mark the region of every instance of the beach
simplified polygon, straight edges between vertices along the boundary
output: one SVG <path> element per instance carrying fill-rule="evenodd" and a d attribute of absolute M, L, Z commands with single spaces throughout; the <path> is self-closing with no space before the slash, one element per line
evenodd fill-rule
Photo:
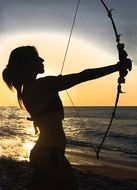
<path fill-rule="evenodd" d="M 116 163 L 111 163 L 100 160 L 96 160 L 95 158 L 91 158 L 82 157 L 80 154 L 68 153 L 66 155 L 70 162 L 71 162 L 75 175 L 79 190 L 137 190 L 137 171 L 136 167 L 123 165 Z M 2 157 L 0 160 L 0 189 L 3 190 L 25 190 L 30 177 L 32 172 L 32 170 L 29 165 L 29 161 L 17 161 L 10 158 L 6 158 Z M 83 163 L 83 159 L 85 160 L 85 164 L 79 164 L 81 159 Z M 88 163 L 90 158 L 91 163 L 90 164 L 86 164 Z M 88 158 L 88 162 L 86 161 Z"/>
<path fill-rule="evenodd" d="M 75 113 L 71 107 L 67 107 L 65 110 L 64 128 L 67 139 L 66 155 L 73 167 L 79 189 L 80 190 L 137 190 L 137 148 L 136 144 L 137 140 L 137 122 L 136 118 L 137 112 L 137 107 L 119 107 L 117 113 L 121 117 L 114 122 L 112 127 L 100 153 L 100 160 L 97 160 L 93 147 L 97 149 L 106 130 L 109 119 L 109 113 L 111 113 L 112 107 L 79 107 L 77 108 L 85 124 L 85 125 L 81 127 L 79 119 L 75 115 Z M 32 123 L 26 119 L 26 113 L 22 113 L 18 107 L 0 107 L 1 115 L 1 124 L 0 131 L 1 135 L 0 142 L 1 155 L 0 160 L 0 190 L 26 190 L 27 184 L 31 176 L 32 170 L 28 162 L 30 151 L 33 147 L 37 139 L 35 135 Z"/>
<path fill-rule="evenodd" d="M 137 167 L 132 165 L 132 163 L 123 163 L 120 161 L 108 160 L 97 160 L 95 157 L 85 156 L 81 154 L 70 153 L 70 155 L 68 155 L 69 160 L 73 163 L 74 161 L 73 167 L 76 174 L 77 184 L 78 182 L 79 188 L 81 190 L 130 190 L 137 190 Z M 85 164 L 80 164 L 80 163 L 84 163 Z"/>

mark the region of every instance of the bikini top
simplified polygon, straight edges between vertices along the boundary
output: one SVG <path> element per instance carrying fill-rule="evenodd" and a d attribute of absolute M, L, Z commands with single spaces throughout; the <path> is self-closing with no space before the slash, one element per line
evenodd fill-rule
<path fill-rule="evenodd" d="M 63 107 L 62 102 L 58 94 L 57 94 L 52 97 L 51 98 L 49 102 L 45 105 L 43 109 L 39 111 L 36 115 L 32 116 L 31 115 L 32 120 L 34 120 L 38 118 L 43 115 L 51 113 L 59 113 L 59 111 L 62 115 L 62 119 L 64 119 L 64 111 Z"/>

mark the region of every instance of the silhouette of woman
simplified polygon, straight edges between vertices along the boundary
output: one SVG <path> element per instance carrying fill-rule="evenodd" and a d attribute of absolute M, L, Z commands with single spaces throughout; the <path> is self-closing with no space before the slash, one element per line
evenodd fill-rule
<path fill-rule="evenodd" d="M 63 130 L 62 123 L 64 116 L 63 106 L 59 96 L 58 92 L 72 87 L 76 85 L 86 81 L 95 79 L 118 71 L 123 72 L 125 77 L 127 75 L 129 67 L 131 67 L 131 62 L 121 65 L 120 63 L 113 65 L 105 67 L 92 69 L 87 69 L 81 72 L 72 74 L 55 76 L 48 76 L 38 79 L 36 78 L 38 74 L 44 73 L 44 66 L 43 64 L 44 60 L 39 55 L 36 48 L 32 46 L 23 46 L 17 48 L 12 51 L 10 55 L 8 64 L 3 72 L 3 79 L 11 90 L 15 88 L 17 92 L 17 96 L 20 106 L 23 107 L 24 106 L 29 113 L 35 125 L 40 131 L 38 139 L 34 147 L 31 151 L 30 156 L 30 163 L 33 168 L 32 176 L 30 182 L 28 186 L 28 190 L 75 190 L 77 189 L 74 176 L 73 171 L 69 162 L 65 156 L 66 140 L 65 134 Z"/>

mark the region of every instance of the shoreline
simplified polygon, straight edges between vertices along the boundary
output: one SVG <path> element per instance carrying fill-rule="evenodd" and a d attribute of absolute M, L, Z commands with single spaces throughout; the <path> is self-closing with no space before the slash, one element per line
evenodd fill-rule
<path fill-rule="evenodd" d="M 108 176 L 112 178 L 121 180 L 128 179 L 132 179 L 137 180 L 137 166 L 136 164 L 132 165 L 132 163 L 121 161 L 112 160 L 106 159 L 105 160 L 101 159 L 96 159 L 95 156 L 86 155 L 86 156 L 81 153 L 67 152 L 66 151 L 66 156 L 69 160 L 74 168 L 75 168 L 86 173 L 90 173 L 94 175 L 99 175 Z"/>
<path fill-rule="evenodd" d="M 100 160 L 97 160 L 93 157 L 84 157 L 84 155 L 77 153 L 72 153 L 68 152 L 70 153 L 66 153 L 66 155 L 70 162 L 74 171 L 74 172 L 78 186 L 78 190 L 107 190 L 105 189 L 112 190 L 137 190 L 137 169 L 133 167 L 125 166 L 121 165 L 118 163 L 112 163 Z M 32 170 L 30 166 L 28 161 L 20 161 L 5 157 L 1 157 L 0 160 L 0 188 L 4 190 L 13 190 L 17 189 L 22 190 L 26 190 L 27 184 L 31 176 Z M 82 161 L 85 160 L 85 163 Z M 88 164 L 89 162 L 90 160 L 90 164 Z"/>

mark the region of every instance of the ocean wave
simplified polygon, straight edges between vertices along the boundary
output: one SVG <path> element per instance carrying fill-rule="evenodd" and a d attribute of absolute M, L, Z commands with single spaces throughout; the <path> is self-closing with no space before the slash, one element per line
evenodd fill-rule
<path fill-rule="evenodd" d="M 104 136 L 109 123 L 113 107 L 79 107 L 78 110 L 84 124 L 82 124 L 79 118 L 71 107 L 67 107 L 65 110 L 65 118 L 63 122 L 65 133 L 67 137 L 67 147 L 69 147 L 75 151 L 78 150 L 86 152 L 91 152 L 93 147 L 98 148 Z M 113 157 L 117 157 L 121 158 L 121 160 L 126 158 L 129 161 L 137 160 L 137 121 L 136 117 L 137 113 L 137 107 L 119 107 L 117 110 L 117 115 L 120 115 L 119 119 L 114 120 L 105 142 L 103 145 L 101 152 L 109 156 Z M 21 140 L 22 146 L 26 139 L 28 142 L 32 142 L 34 139 L 34 132 L 29 128 L 32 128 L 32 123 L 26 120 L 26 113 L 22 112 L 19 108 L 15 107 L 0 107 L 0 117 L 1 121 L 0 132 L 0 143 L 2 143 L 4 139 L 8 139 L 9 143 L 15 139 L 16 144 L 16 138 Z M 8 153 L 8 145 L 5 145 L 5 149 Z M 17 154 L 16 150 L 13 154 Z"/>

